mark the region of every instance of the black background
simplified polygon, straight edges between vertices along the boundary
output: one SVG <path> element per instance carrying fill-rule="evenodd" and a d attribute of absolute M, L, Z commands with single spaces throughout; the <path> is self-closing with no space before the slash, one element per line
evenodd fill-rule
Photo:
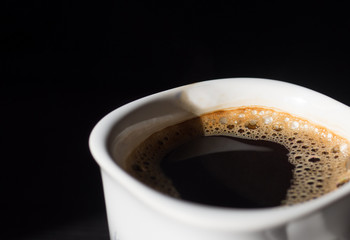
<path fill-rule="evenodd" d="M 308 5 L 284 1 L 254 3 L 250 1 L 238 1 L 207 3 L 200 1 L 178 1 L 173 4 L 168 3 L 120 1 L 34 1 L 1 1 L 0 6 L 0 106 L 1 116 L 0 127 L 1 149 L 1 217 L 6 223 L 1 234 L 7 235 L 5 239 L 109 239 L 102 188 L 98 166 L 91 157 L 88 148 L 88 136 L 94 125 L 106 114 L 121 105 L 146 95 L 181 85 L 204 80 L 229 77 L 259 77 L 276 79 L 298 84 L 326 94 L 346 104 L 350 104 L 349 88 L 350 65 L 350 20 L 345 2 L 319 2 Z"/>

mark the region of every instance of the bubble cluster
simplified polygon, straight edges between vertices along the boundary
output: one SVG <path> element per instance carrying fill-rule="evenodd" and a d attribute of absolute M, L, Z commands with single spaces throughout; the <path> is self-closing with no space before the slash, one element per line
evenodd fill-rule
<path fill-rule="evenodd" d="M 172 184 L 170 179 L 166 177 L 161 169 L 160 164 L 163 157 L 173 149 L 198 136 L 202 135 L 200 119 L 192 119 L 167 128 L 155 133 L 148 138 L 139 146 L 135 149 L 125 162 L 125 170 L 138 179 L 154 189 L 174 197 L 179 198 L 179 194 Z"/>
<path fill-rule="evenodd" d="M 175 197 L 180 197 L 170 180 L 165 176 L 160 167 L 160 162 L 165 155 L 178 146 L 198 136 L 228 136 L 259 140 L 271 141 L 281 144 L 287 148 L 289 162 L 294 165 L 293 178 L 285 199 L 281 204 L 290 205 L 307 201 L 321 196 L 336 189 L 350 180 L 350 163 L 348 149 L 348 142 L 344 139 L 325 128 L 314 124 L 306 120 L 284 112 L 262 107 L 242 107 L 233 109 L 228 109 L 207 114 L 166 128 L 152 135 L 136 148 L 126 161 L 125 169 L 136 178 L 157 190 Z"/>

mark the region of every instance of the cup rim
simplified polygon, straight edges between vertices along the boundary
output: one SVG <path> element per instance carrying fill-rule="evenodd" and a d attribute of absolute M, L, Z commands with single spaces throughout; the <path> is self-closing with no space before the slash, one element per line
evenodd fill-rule
<path fill-rule="evenodd" d="M 290 206 L 282 206 L 258 209 L 237 209 L 203 205 L 172 198 L 156 191 L 148 187 L 144 184 L 138 181 L 128 174 L 115 163 L 109 151 L 109 135 L 111 131 L 121 118 L 134 110 L 144 102 L 149 102 L 160 97 L 166 96 L 183 88 L 182 86 L 150 95 L 129 103 L 118 108 L 108 114 L 104 117 L 96 124 L 91 133 L 89 139 L 89 147 L 92 155 L 100 167 L 102 171 L 110 176 L 121 185 L 136 197 L 140 199 L 150 207 L 181 221 L 190 224 L 212 229 L 228 230 L 260 230 L 273 227 L 277 227 L 286 223 L 294 219 L 308 215 L 332 203 L 350 193 L 350 183 L 319 198 L 306 202 Z M 263 84 L 281 85 L 316 96 L 347 108 L 349 108 L 341 103 L 322 94 L 295 84 L 275 80 L 256 78 L 225 78 L 200 82 L 194 84 L 214 84 L 219 81 L 254 82 L 259 82 Z"/>

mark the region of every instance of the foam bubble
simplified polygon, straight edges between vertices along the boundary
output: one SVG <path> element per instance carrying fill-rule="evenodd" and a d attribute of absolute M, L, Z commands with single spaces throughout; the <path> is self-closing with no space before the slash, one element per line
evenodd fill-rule
<path fill-rule="evenodd" d="M 348 144 L 344 143 L 343 142 L 340 146 L 340 151 L 344 153 L 347 149 L 348 148 Z"/>
<path fill-rule="evenodd" d="M 299 123 L 296 121 L 294 121 L 292 122 L 290 127 L 293 129 L 297 129 L 299 127 Z"/>
<path fill-rule="evenodd" d="M 268 124 L 272 123 L 273 119 L 271 116 L 267 116 L 262 119 L 264 119 L 264 123 L 267 124 Z"/>
<path fill-rule="evenodd" d="M 227 118 L 225 117 L 221 117 L 223 118 L 220 118 L 219 122 L 220 120 L 220 123 L 225 124 L 227 123 Z"/>

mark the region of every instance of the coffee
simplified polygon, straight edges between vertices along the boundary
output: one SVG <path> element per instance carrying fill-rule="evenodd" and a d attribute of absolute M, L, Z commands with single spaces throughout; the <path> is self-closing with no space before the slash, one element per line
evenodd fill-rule
<path fill-rule="evenodd" d="M 186 200 L 210 205 L 239 208 L 252 208 L 269 207 L 281 205 L 291 205 L 307 201 L 321 196 L 336 189 L 349 180 L 348 161 L 348 141 L 325 128 L 314 124 L 309 121 L 278 110 L 254 106 L 229 109 L 206 114 L 163 129 L 153 134 L 144 141 L 133 151 L 125 162 L 124 168 L 130 174 L 147 185 L 159 191 L 174 197 Z"/>
<path fill-rule="evenodd" d="M 290 187 L 292 176 L 293 165 L 288 162 L 287 150 L 283 145 L 262 140 L 253 140 L 231 137 L 224 137 L 199 137 L 185 144 L 186 147 L 180 147 L 174 150 L 163 159 L 161 163 L 161 167 L 166 175 L 171 179 L 174 186 L 178 191 L 182 199 L 193 201 L 200 203 L 225 207 L 254 208 L 278 206 L 285 197 L 287 189 Z M 194 156 L 191 147 L 197 148 L 204 153 Z M 171 155 L 179 155 L 178 153 L 189 156 L 185 158 L 176 159 Z M 226 145 L 227 149 L 218 149 L 221 145 Z M 205 153 L 206 148 L 215 152 Z M 230 150 L 229 145 L 235 146 Z M 206 147 L 211 144 L 213 147 Z"/>

